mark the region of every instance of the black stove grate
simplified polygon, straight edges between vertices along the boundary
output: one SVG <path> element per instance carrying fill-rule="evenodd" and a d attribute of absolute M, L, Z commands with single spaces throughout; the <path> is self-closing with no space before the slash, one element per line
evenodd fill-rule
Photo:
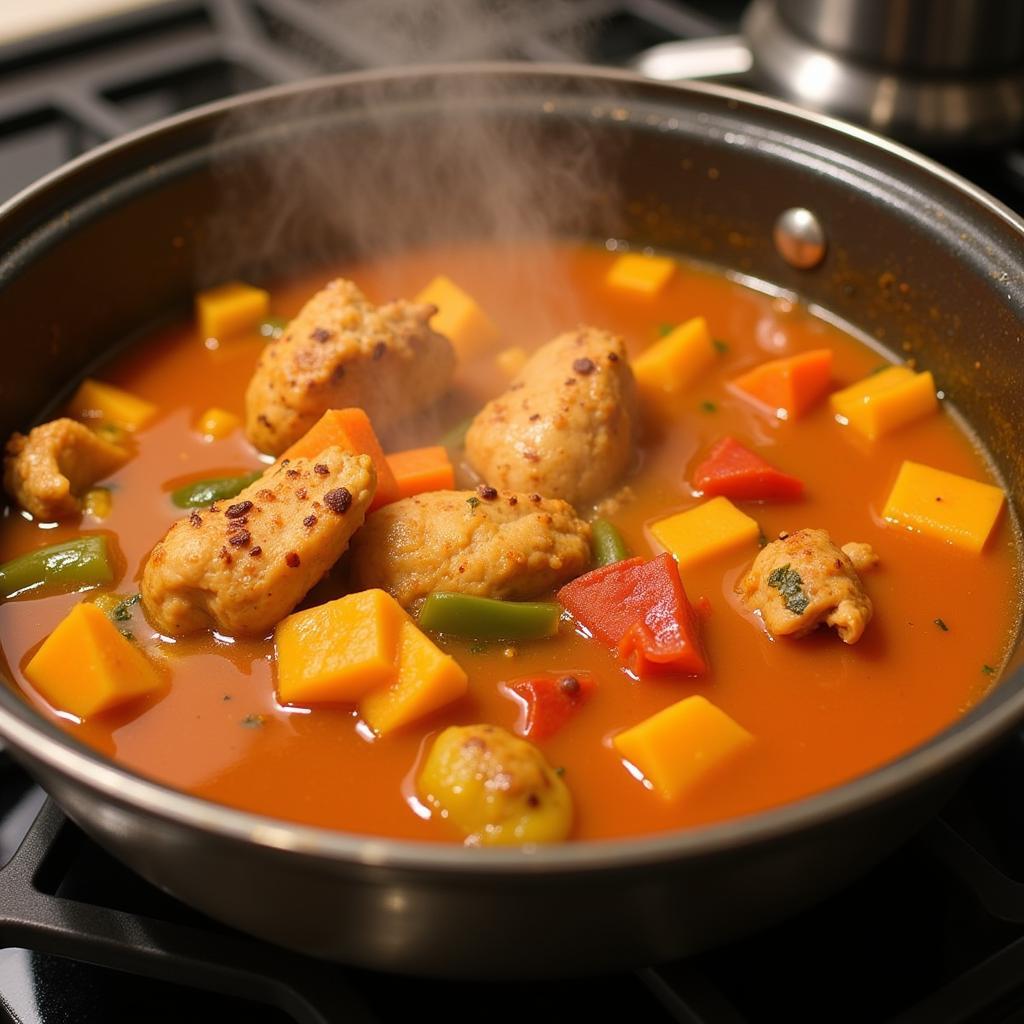
<path fill-rule="evenodd" d="M 741 942 L 676 964 L 582 981 L 489 985 L 399 978 L 320 963 L 263 944 L 214 923 L 153 888 L 94 845 L 11 762 L 0 763 L 0 1011 L 17 1024 L 95 1024 L 129 1020 L 202 1024 L 243 1018 L 252 1024 L 397 1021 L 416 1013 L 485 1013 L 491 1021 L 588 1019 L 728 1024 L 805 1021 L 958 1024 L 1024 1020 L 1024 809 L 1013 782 L 1024 777 L 1024 738 L 1017 737 L 975 772 L 966 787 L 924 834 L 846 891 L 791 922 Z M 352 32 L 338 11 L 375 0 L 168 0 L 157 5 L 50 36 L 0 47 L 0 199 L 102 141 L 202 102 L 313 74 L 396 63 L 408 59 Z M 528 14 L 503 21 L 500 40 L 484 35 L 453 48 L 440 41 L 419 59 L 509 58 L 624 63 L 643 48 L 674 38 L 693 38 L 735 31 L 744 0 L 579 0 L 551 5 L 528 3 Z M 1024 208 L 1024 153 L 1010 152 L 963 159 L 958 168 L 1017 208 Z"/>

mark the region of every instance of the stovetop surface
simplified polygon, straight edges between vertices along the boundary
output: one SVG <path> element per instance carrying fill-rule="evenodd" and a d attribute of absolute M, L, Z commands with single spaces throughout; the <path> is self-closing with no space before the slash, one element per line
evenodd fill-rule
<path fill-rule="evenodd" d="M 958 796 L 920 836 L 845 891 L 784 925 L 716 951 L 670 965 L 585 980 L 495 985 L 404 979 L 310 961 L 231 932 L 152 888 L 82 835 L 15 764 L 0 756 L 0 1013 L 21 1024 L 87 1024 L 134 1020 L 153 1022 L 388 1022 L 406 1019 L 411 1012 L 484 1015 L 491 1021 L 588 1019 L 723 1024 L 814 1021 L 943 1024 L 1024 1020 L 1024 803 L 1017 795 L 1024 772 L 1024 737 L 1017 736 L 977 768 Z M 426 59 L 435 61 L 496 58 L 624 63 L 642 49 L 670 39 L 708 37 L 734 31 L 744 2 L 658 0 L 586 0 L 508 5 L 500 29 L 445 44 L 389 48 L 350 29 L 359 20 L 341 16 L 376 0 L 170 0 L 40 38 L 0 45 L 0 200 L 95 144 L 196 104 L 253 88 L 326 72 Z M 1024 209 L 1024 154 L 1012 150 L 953 159 L 952 165 L 1017 209 Z"/>

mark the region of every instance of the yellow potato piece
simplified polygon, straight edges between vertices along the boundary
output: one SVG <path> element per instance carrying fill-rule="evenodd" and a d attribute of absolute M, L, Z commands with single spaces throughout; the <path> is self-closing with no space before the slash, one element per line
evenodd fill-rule
<path fill-rule="evenodd" d="M 751 734 L 703 696 L 695 695 L 678 702 L 614 737 L 613 744 L 620 755 L 637 769 L 663 799 L 674 801 L 685 795 L 712 773 L 733 759 L 753 742 Z"/>
<path fill-rule="evenodd" d="M 25 676 L 53 708 L 85 719 L 145 694 L 154 692 L 163 686 L 162 676 L 132 642 L 122 635 L 100 608 L 91 603 L 79 603 L 57 626 L 25 667 Z"/>
<path fill-rule="evenodd" d="M 218 407 L 210 407 L 198 419 L 196 426 L 197 431 L 211 439 L 223 439 L 235 431 L 240 425 L 240 418 L 236 415 Z"/>
<path fill-rule="evenodd" d="M 661 408 L 671 407 L 671 401 L 691 385 L 717 358 L 705 318 L 695 317 L 676 327 L 630 362 L 641 394 L 657 403 Z"/>
<path fill-rule="evenodd" d="M 279 623 L 275 631 L 275 644 L 277 655 L 277 692 L 280 703 L 303 705 L 324 702 L 356 702 L 376 687 L 393 683 L 397 674 L 396 660 L 400 627 L 408 617 L 395 600 L 384 591 L 373 589 L 350 595 L 291 615 Z"/>
<path fill-rule="evenodd" d="M 222 338 L 254 328 L 267 317 L 269 310 L 269 292 L 240 282 L 229 282 L 200 292 L 195 297 L 195 308 L 198 328 L 202 338 Z"/>
<path fill-rule="evenodd" d="M 681 569 L 757 542 L 760 532 L 758 523 L 735 507 L 729 499 L 719 496 L 688 510 L 659 521 L 650 526 L 652 534 L 675 558 Z"/>
<path fill-rule="evenodd" d="M 911 461 L 904 461 L 882 512 L 884 519 L 906 528 L 955 545 L 973 553 L 981 552 L 998 518 L 1004 503 L 1004 492 L 998 487 Z"/>
<path fill-rule="evenodd" d="M 449 338 L 459 357 L 467 358 L 476 355 L 496 342 L 499 336 L 499 331 L 477 302 L 446 276 L 441 275 L 434 278 L 416 297 L 417 302 L 437 306 L 437 311 L 431 319 L 431 328 Z"/>
<path fill-rule="evenodd" d="M 938 406 L 933 376 L 928 370 L 917 375 L 907 367 L 894 366 L 882 371 L 832 395 L 829 401 L 838 419 L 872 441 L 936 411 Z"/>
<path fill-rule="evenodd" d="M 142 428 L 157 413 L 157 406 L 115 386 L 88 377 L 78 388 L 69 405 L 69 415 L 90 425 L 112 424 L 123 429 L 132 431 Z"/>
<path fill-rule="evenodd" d="M 642 295 L 651 296 L 657 295 L 666 285 L 676 271 L 677 265 L 673 259 L 645 254 L 628 253 L 618 257 L 612 265 L 605 278 L 607 285 L 616 289 L 631 291 Z"/>
<path fill-rule="evenodd" d="M 379 735 L 384 735 L 427 715 L 464 695 L 468 687 L 468 677 L 456 660 L 442 651 L 407 618 L 400 626 L 397 656 L 397 678 L 389 684 L 373 690 L 363 697 L 359 706 L 360 717 Z"/>

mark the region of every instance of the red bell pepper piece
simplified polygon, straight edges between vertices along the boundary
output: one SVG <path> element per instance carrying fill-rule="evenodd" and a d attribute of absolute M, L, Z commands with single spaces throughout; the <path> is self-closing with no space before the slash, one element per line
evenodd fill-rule
<path fill-rule="evenodd" d="M 521 702 L 525 709 L 525 720 L 520 729 L 522 735 L 539 740 L 549 737 L 562 728 L 569 719 L 586 701 L 596 687 L 596 681 L 589 672 L 579 671 L 563 672 L 546 672 L 518 679 L 505 684 L 505 688 Z"/>
<path fill-rule="evenodd" d="M 693 474 L 692 487 L 708 496 L 723 496 L 737 500 L 793 500 L 802 497 L 804 486 L 802 481 L 777 469 L 732 438 L 727 436 L 715 444 Z"/>
<path fill-rule="evenodd" d="M 558 600 L 591 635 L 612 647 L 639 678 L 667 669 L 691 675 L 702 675 L 708 670 L 700 639 L 698 619 L 686 596 L 676 563 L 670 554 L 664 553 L 649 561 L 633 558 L 598 569 L 574 580 L 559 591 Z"/>

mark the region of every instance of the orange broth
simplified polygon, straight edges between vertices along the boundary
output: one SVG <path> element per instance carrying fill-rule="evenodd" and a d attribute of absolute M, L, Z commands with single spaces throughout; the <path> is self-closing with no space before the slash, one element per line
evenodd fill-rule
<path fill-rule="evenodd" d="M 551 764 L 562 767 L 575 801 L 574 839 L 642 834 L 725 819 L 798 799 L 875 768 L 935 734 L 983 696 L 1007 653 L 1018 610 L 1016 533 L 1005 511 L 982 555 L 973 555 L 883 523 L 879 512 L 903 458 L 986 481 L 994 477 L 980 450 L 947 412 L 941 412 L 869 445 L 835 422 L 826 401 L 795 423 L 775 420 L 725 389 L 726 380 L 764 359 L 824 346 L 833 349 L 836 386 L 859 380 L 880 364 L 880 354 L 795 303 L 745 287 L 721 274 L 684 263 L 665 291 L 653 298 L 612 292 L 602 280 L 616 254 L 591 245 L 540 246 L 469 245 L 409 253 L 382 262 L 340 266 L 272 291 L 272 313 L 289 317 L 331 276 L 350 276 L 375 300 L 414 294 L 437 273 L 446 273 L 475 297 L 501 327 L 505 344 L 532 349 L 582 320 L 623 334 L 634 356 L 658 337 L 659 327 L 702 314 L 728 349 L 685 397 L 673 422 L 657 436 L 648 436 L 629 484 L 636 497 L 611 515 L 634 554 L 654 554 L 648 523 L 698 503 L 687 485 L 688 472 L 712 443 L 727 433 L 755 447 L 780 468 L 804 479 L 807 495 L 797 503 L 739 503 L 769 537 L 806 526 L 827 528 L 838 545 L 854 540 L 872 543 L 882 563 L 864 579 L 876 611 L 862 641 L 848 648 L 826 629 L 804 640 L 773 642 L 732 593 L 757 548 L 720 558 L 682 574 L 689 598 L 711 604 L 702 629 L 711 668 L 707 677 L 634 682 L 603 647 L 565 628 L 554 639 L 478 649 L 466 640 L 439 639 L 471 675 L 469 696 L 396 734 L 372 741 L 349 707 L 284 708 L 275 703 L 273 643 L 204 636 L 173 642 L 159 639 L 136 610 L 132 627 L 140 643 L 169 669 L 164 693 L 80 723 L 49 708 L 20 672 L 27 659 L 81 595 L 16 600 L 0 605 L 0 643 L 12 676 L 39 713 L 128 769 L 214 801 L 286 819 L 356 832 L 453 841 L 455 831 L 407 798 L 424 743 L 446 725 L 486 721 L 514 729 L 520 710 L 498 685 L 537 670 L 591 670 L 599 690 L 560 732 L 539 744 Z M 246 471 L 261 464 L 240 430 L 225 440 L 206 442 L 192 427 L 201 412 L 214 404 L 242 414 L 244 390 L 264 341 L 256 332 L 212 346 L 189 323 L 160 332 L 107 366 L 100 376 L 159 405 L 162 415 L 138 435 L 138 455 L 112 478 L 113 512 L 101 525 L 85 521 L 43 529 L 9 509 L 0 529 L 0 560 L 98 527 L 114 533 L 126 567 L 116 591 L 133 593 L 149 550 L 180 515 L 166 493 L 183 482 Z M 690 694 L 704 694 L 756 737 L 750 750 L 677 803 L 666 802 L 627 772 L 608 737 Z M 460 369 L 456 393 L 417 443 L 426 444 L 508 384 L 490 355 Z M 344 563 L 306 599 L 310 605 L 345 592 Z"/>

